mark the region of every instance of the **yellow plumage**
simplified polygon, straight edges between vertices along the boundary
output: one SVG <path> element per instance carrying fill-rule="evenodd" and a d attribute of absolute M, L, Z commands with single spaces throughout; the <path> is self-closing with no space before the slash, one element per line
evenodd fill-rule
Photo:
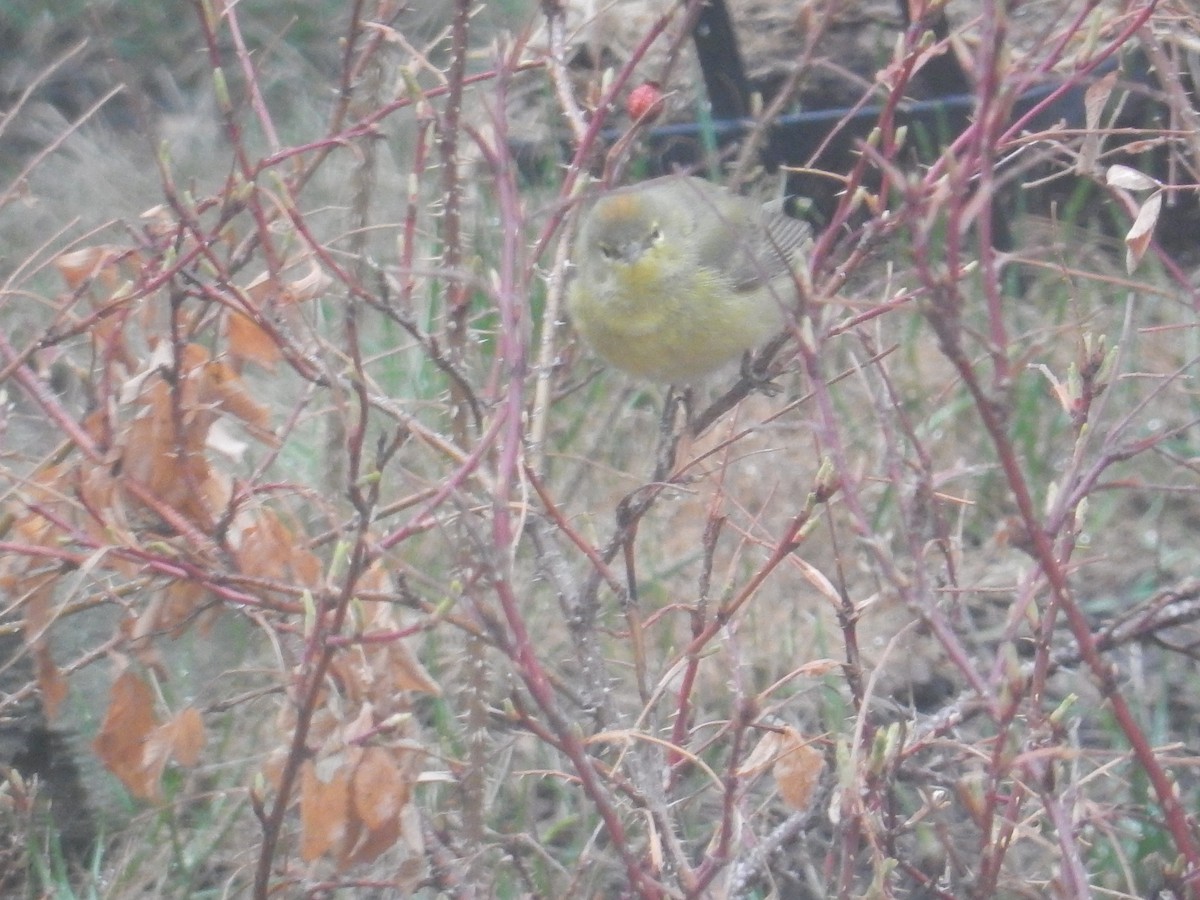
<path fill-rule="evenodd" d="M 585 214 L 575 252 L 577 271 L 568 295 L 568 307 L 575 326 L 595 352 L 612 365 L 635 376 L 657 381 L 688 383 L 709 374 L 767 338 L 781 326 L 783 306 L 795 299 L 790 267 L 795 252 L 810 236 L 805 223 L 765 211 L 763 206 L 696 177 L 669 176 L 602 195 Z"/>

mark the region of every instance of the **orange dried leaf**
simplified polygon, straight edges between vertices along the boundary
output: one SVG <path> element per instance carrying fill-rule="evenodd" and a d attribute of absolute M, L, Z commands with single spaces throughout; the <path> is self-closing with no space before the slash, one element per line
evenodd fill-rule
<path fill-rule="evenodd" d="M 403 772 L 395 765 L 387 751 L 380 747 L 368 747 L 355 771 L 353 782 L 354 810 L 372 832 L 398 817 L 401 809 L 408 799 L 412 787 Z"/>
<path fill-rule="evenodd" d="M 211 466 L 208 457 L 208 438 L 213 424 L 218 420 L 221 385 L 212 383 L 207 350 L 199 345 L 188 345 L 183 348 L 179 367 L 183 375 L 173 386 L 155 368 L 131 379 L 122 392 L 123 397 L 140 408 L 136 416 L 116 437 L 121 450 L 122 472 L 148 489 L 160 501 L 203 529 L 211 526 L 214 511 L 227 505 L 231 489 L 229 478 Z M 169 365 L 170 347 L 156 352 L 151 361 L 156 366 Z"/>
<path fill-rule="evenodd" d="M 373 674 L 363 661 L 360 650 L 340 654 L 330 663 L 329 674 L 329 684 L 351 708 L 364 704 L 369 709 L 368 697 L 371 687 L 376 683 Z"/>
<path fill-rule="evenodd" d="M 68 693 L 68 685 L 67 680 L 53 658 L 48 646 L 43 641 L 34 650 L 37 682 L 41 696 L 43 712 L 47 720 L 52 722 L 57 716 L 59 710 Z"/>
<path fill-rule="evenodd" d="M 205 586 L 199 582 L 188 580 L 176 580 L 168 584 L 163 591 L 164 601 L 158 611 L 156 628 L 170 632 L 172 638 L 176 638 L 183 634 L 189 625 L 196 624 L 201 634 L 205 636 L 220 612 L 220 607 L 215 605 L 206 610 L 205 603 L 208 598 L 208 592 Z"/>
<path fill-rule="evenodd" d="M 199 712 L 189 706 L 163 725 L 154 729 L 145 741 L 142 757 L 142 767 L 151 792 L 150 799 L 158 799 L 162 774 L 169 759 L 175 759 L 179 764 L 187 766 L 195 765 L 205 741 L 203 725 Z"/>
<path fill-rule="evenodd" d="M 395 637 L 391 640 L 377 645 L 369 651 L 371 668 L 375 678 L 390 673 L 390 683 L 383 689 L 392 693 L 410 691 L 427 693 L 439 696 L 441 692 L 440 687 L 416 657 L 401 634 L 390 604 L 364 600 L 362 607 L 366 614 L 364 620 L 367 630 L 378 633 L 394 633 Z M 383 567 L 375 564 L 358 584 L 363 591 L 391 591 L 391 581 Z"/>
<path fill-rule="evenodd" d="M 152 799 L 157 793 L 157 776 L 151 774 L 146 765 L 145 754 L 148 739 L 158 724 L 154 711 L 154 693 L 146 682 L 127 669 L 115 681 L 110 691 L 109 704 L 99 732 L 93 743 L 93 750 L 106 768 L 116 775 L 134 796 L 146 799 Z"/>
<path fill-rule="evenodd" d="M 242 535 L 237 553 L 241 571 L 245 574 L 279 580 L 292 579 L 305 586 L 314 587 L 318 582 L 321 570 L 319 559 L 306 548 L 307 540 L 298 540 L 272 510 L 264 509 Z"/>
<path fill-rule="evenodd" d="M 44 639 L 47 630 L 53 621 L 55 614 L 53 602 L 54 576 L 51 572 L 14 578 L 14 589 L 10 594 L 20 597 L 23 608 L 23 635 L 27 646 L 35 646 Z M 45 521 L 39 518 L 38 523 Z"/>
<path fill-rule="evenodd" d="M 300 853 L 302 859 L 308 863 L 336 847 L 343 845 L 348 833 L 350 810 L 349 775 L 340 768 L 329 782 L 323 782 L 317 775 L 315 766 L 312 761 L 306 761 L 301 772 L 300 799 L 300 810 L 302 831 Z"/>
<path fill-rule="evenodd" d="M 229 310 L 225 322 L 227 345 L 231 358 L 237 362 L 251 362 L 272 371 L 283 356 L 277 340 L 271 334 L 256 323 L 251 317 L 240 312 Z"/>
<path fill-rule="evenodd" d="M 157 801 L 161 799 L 161 778 L 170 757 L 170 740 L 166 730 L 170 726 L 161 726 L 148 736 L 144 745 L 141 762 L 142 776 L 149 793 L 143 795 L 146 799 Z"/>
<path fill-rule="evenodd" d="M 387 660 L 394 688 L 398 691 L 415 691 L 440 696 L 441 692 L 440 687 L 412 652 L 403 640 L 398 639 L 387 644 Z"/>
<path fill-rule="evenodd" d="M 369 830 L 339 857 L 339 869 L 343 870 L 351 866 L 372 862 L 382 853 L 395 845 L 402 833 L 400 818 L 394 818 L 385 822 L 377 829 Z"/>
<path fill-rule="evenodd" d="M 122 248 L 110 245 L 100 245 L 60 254 L 54 261 L 54 265 L 70 290 L 76 290 L 88 281 L 102 276 L 103 285 L 110 288 L 115 286 L 118 275 L 116 264 L 125 252 Z"/>
<path fill-rule="evenodd" d="M 82 527 L 100 544 L 123 543 L 133 545 L 138 542 L 129 524 L 124 495 L 118 484 L 119 475 L 114 477 L 112 465 L 84 463 L 80 468 L 74 489 L 91 514 L 83 518 Z M 109 558 L 107 565 L 123 570 L 119 563 Z M 132 575 L 136 567 L 123 567 L 126 573 Z"/>
<path fill-rule="evenodd" d="M 823 755 L 802 737 L 798 731 L 790 727 L 784 729 L 778 758 L 773 767 L 773 775 L 780 794 L 785 803 L 798 812 L 808 809 L 825 766 Z"/>
<path fill-rule="evenodd" d="M 257 310 L 274 307 L 279 299 L 282 290 L 278 280 L 267 273 L 263 273 L 251 281 L 238 295 L 246 304 Z"/>
<path fill-rule="evenodd" d="M 181 765 L 189 767 L 196 765 L 206 741 L 206 737 L 201 713 L 193 707 L 186 707 L 171 720 L 171 747 L 172 757 Z"/>
<path fill-rule="evenodd" d="M 204 388 L 202 396 L 205 403 L 213 403 L 225 412 L 245 422 L 256 438 L 274 446 L 276 442 L 275 434 L 269 431 L 271 416 L 269 409 L 254 401 L 241 378 L 233 367 L 217 360 L 203 367 Z"/>

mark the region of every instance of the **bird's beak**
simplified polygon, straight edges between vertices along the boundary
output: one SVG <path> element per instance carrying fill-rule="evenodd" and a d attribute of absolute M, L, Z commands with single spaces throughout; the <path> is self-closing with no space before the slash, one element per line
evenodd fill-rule
<path fill-rule="evenodd" d="M 627 265 L 633 265 L 639 260 L 648 247 L 646 243 L 639 241 L 630 241 L 619 246 L 619 258 Z"/>

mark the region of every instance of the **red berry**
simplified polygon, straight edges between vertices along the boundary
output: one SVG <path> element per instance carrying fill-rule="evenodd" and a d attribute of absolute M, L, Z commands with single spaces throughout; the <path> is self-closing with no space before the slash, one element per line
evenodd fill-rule
<path fill-rule="evenodd" d="M 631 118 L 638 121 L 652 122 L 660 116 L 664 105 L 663 100 L 665 95 L 660 85 L 653 81 L 645 81 L 630 92 L 626 102 L 626 109 Z"/>

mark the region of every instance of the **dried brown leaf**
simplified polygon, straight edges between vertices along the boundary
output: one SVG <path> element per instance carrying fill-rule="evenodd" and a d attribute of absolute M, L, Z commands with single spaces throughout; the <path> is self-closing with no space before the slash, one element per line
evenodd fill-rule
<path fill-rule="evenodd" d="M 842 600 L 840 593 L 828 577 L 815 566 L 803 560 L 795 559 L 794 564 L 800 569 L 803 576 L 835 609 L 840 608 Z"/>
<path fill-rule="evenodd" d="M 93 743 L 94 752 L 108 770 L 115 774 L 135 797 L 150 799 L 155 798 L 158 788 L 157 775 L 150 772 L 145 763 L 145 750 L 148 739 L 158 724 L 154 711 L 154 693 L 148 684 L 130 670 L 126 670 L 115 681 L 110 691 L 109 704 L 98 734 Z"/>
<path fill-rule="evenodd" d="M 768 731 L 738 768 L 735 773 L 740 777 L 747 778 L 756 776 L 762 773 L 776 761 L 781 750 L 783 737 L 781 733 L 776 731 Z"/>
<path fill-rule="evenodd" d="M 283 357 L 282 351 L 276 339 L 248 315 L 234 310 L 228 310 L 225 321 L 225 333 L 230 356 L 236 362 L 251 362 L 272 371 Z"/>
<path fill-rule="evenodd" d="M 1088 88 L 1084 97 L 1086 131 L 1084 135 L 1077 162 L 1076 171 L 1082 174 L 1091 173 L 1095 167 L 1101 151 L 1101 135 L 1098 129 L 1100 117 L 1116 83 L 1118 72 L 1114 69 L 1111 73 L 1099 79 Z"/>
<path fill-rule="evenodd" d="M 156 802 L 162 798 L 161 779 L 170 757 L 170 736 L 163 730 L 169 726 L 161 726 L 149 734 L 143 746 L 141 763 L 142 775 L 148 792 L 142 796 Z"/>
<path fill-rule="evenodd" d="M 398 820 L 401 808 L 408 801 L 412 786 L 403 772 L 393 761 L 389 752 L 380 747 L 368 747 L 354 773 L 353 786 L 354 810 L 371 831 L 379 829 L 389 822 Z"/>
<path fill-rule="evenodd" d="M 171 730 L 171 755 L 180 765 L 190 767 L 196 765 L 206 741 L 205 731 L 201 714 L 196 708 L 189 706 L 180 711 L 168 724 Z"/>
<path fill-rule="evenodd" d="M 1135 157 L 1156 149 L 1170 142 L 1171 138 L 1161 136 L 1143 139 L 1121 144 L 1121 152 L 1130 157 Z"/>
<path fill-rule="evenodd" d="M 310 257 L 308 270 L 304 275 L 285 283 L 285 298 L 292 303 L 299 303 L 312 301 L 323 295 L 332 283 L 332 279 L 321 269 L 315 258 Z"/>
<path fill-rule="evenodd" d="M 13 578 L 13 586 L 8 592 L 9 596 L 20 599 L 23 616 L 22 627 L 24 639 L 28 647 L 36 646 L 41 642 L 54 619 L 55 613 L 53 600 L 55 581 L 54 573 L 45 572 Z"/>
<path fill-rule="evenodd" d="M 128 250 L 115 245 L 98 245 L 64 253 L 55 258 L 54 265 L 70 290 L 76 290 L 89 281 L 99 281 L 102 286 L 110 289 L 116 286 L 120 277 L 116 265 Z"/>
<path fill-rule="evenodd" d="M 269 430 L 270 410 L 265 406 L 255 402 L 240 375 L 229 365 L 221 361 L 213 361 L 206 364 L 203 370 L 204 388 L 201 400 L 205 403 L 211 402 L 227 413 L 241 420 L 260 441 L 273 445 L 278 441 Z"/>
<path fill-rule="evenodd" d="M 808 677 L 822 677 L 832 672 L 841 672 L 846 664 L 836 659 L 822 658 L 813 660 L 798 667 L 795 671 L 797 675 Z"/>
<path fill-rule="evenodd" d="M 1100 122 L 1100 116 L 1108 100 L 1115 85 L 1119 74 L 1118 70 L 1115 69 L 1106 75 L 1098 79 L 1086 89 L 1084 101 L 1086 129 L 1091 130 L 1096 129 Z"/>
<path fill-rule="evenodd" d="M 1133 224 L 1125 238 L 1126 249 L 1126 268 L 1130 275 L 1134 272 L 1149 246 L 1161 210 L 1163 195 L 1159 190 L 1153 194 L 1143 203 Z"/>
<path fill-rule="evenodd" d="M 379 828 L 365 831 L 356 836 L 356 841 L 344 851 L 338 862 L 339 868 L 343 870 L 351 866 L 368 863 L 374 860 L 382 853 L 396 844 L 402 834 L 401 817 L 395 817 L 384 822 Z"/>
<path fill-rule="evenodd" d="M 201 635 L 207 634 L 213 623 L 220 614 L 221 607 L 217 605 L 206 606 L 209 600 L 209 594 L 207 588 L 199 582 L 188 580 L 176 580 L 168 584 L 163 590 L 163 602 L 157 611 L 157 619 L 154 630 L 167 630 L 172 637 L 179 637 L 188 626 L 196 625 Z"/>
<path fill-rule="evenodd" d="M 274 321 L 281 317 L 288 322 L 294 322 L 296 313 L 291 309 L 300 303 L 310 301 L 323 295 L 332 281 L 321 269 L 315 259 L 310 258 L 307 271 L 299 277 L 288 281 L 264 274 L 258 277 L 239 293 L 239 298 L 265 321 Z M 284 357 L 279 337 L 258 322 L 251 311 L 231 310 L 226 318 L 225 327 L 229 354 L 236 366 L 247 361 L 271 370 Z"/>
<path fill-rule="evenodd" d="M 285 526 L 273 510 L 263 509 L 241 535 L 237 552 L 240 569 L 245 574 L 276 580 L 291 580 L 308 587 L 315 587 L 319 582 L 321 570 L 320 561 L 307 547 L 307 540 L 298 540 L 291 530 Z"/>
<path fill-rule="evenodd" d="M 778 758 L 773 767 L 773 775 L 781 797 L 788 806 L 797 811 L 802 811 L 808 808 L 825 767 L 823 755 L 796 730 L 788 726 L 783 732 Z"/>
<path fill-rule="evenodd" d="M 1122 165 L 1112 165 L 1106 171 L 1106 182 L 1111 186 L 1127 190 L 1138 191 L 1154 190 L 1161 187 L 1160 183 L 1153 178 L 1135 169 Z"/>
<path fill-rule="evenodd" d="M 310 862 L 318 857 L 344 845 L 348 833 L 350 813 L 350 776 L 342 767 L 335 771 L 329 781 L 322 781 L 317 773 L 315 764 L 311 760 L 304 763 L 301 773 L 300 795 L 301 837 L 300 855 L 303 860 Z"/>
<path fill-rule="evenodd" d="M 63 702 L 68 694 L 68 681 L 54 660 L 48 644 L 42 641 L 33 650 L 36 670 L 36 677 L 42 701 L 42 709 L 46 719 L 51 722 L 55 720 Z"/>
<path fill-rule="evenodd" d="M 440 696 L 441 692 L 440 687 L 412 652 L 404 640 L 397 639 L 387 644 L 387 658 L 389 671 L 394 689 L 398 691 L 415 691 Z"/>

